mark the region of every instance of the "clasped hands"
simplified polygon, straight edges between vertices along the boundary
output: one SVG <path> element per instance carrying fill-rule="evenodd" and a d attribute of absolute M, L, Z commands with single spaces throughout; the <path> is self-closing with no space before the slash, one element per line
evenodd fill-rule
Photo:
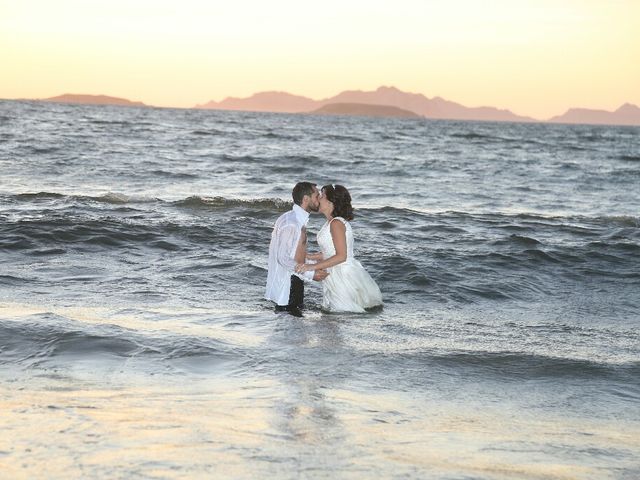
<path fill-rule="evenodd" d="M 309 264 L 301 263 L 296 265 L 295 272 L 301 274 L 310 271 L 315 270 L 313 278 L 313 280 L 317 281 L 321 281 L 325 279 L 329 274 L 326 270 L 322 269 L 314 270 L 314 264 Z M 322 253 L 318 252 L 314 253 L 309 253 L 305 256 L 307 260 L 316 261 L 321 261 L 323 258 Z"/>
<path fill-rule="evenodd" d="M 301 274 L 310 271 L 315 270 L 313 264 L 297 264 L 295 268 L 295 272 Z M 317 281 L 321 281 L 325 279 L 329 274 L 326 270 L 322 269 L 314 271 L 313 280 Z"/>
<path fill-rule="evenodd" d="M 307 264 L 301 263 L 302 264 L 297 264 L 295 267 L 295 272 L 301 274 L 311 270 L 313 270 L 313 266 L 311 264 Z"/>
<path fill-rule="evenodd" d="M 314 264 L 298 263 L 295 267 L 295 272 L 301 274 L 314 269 L 312 266 Z M 307 253 L 305 257 L 307 261 L 310 260 L 314 263 L 323 259 L 322 253 L 318 252 L 313 253 Z"/>

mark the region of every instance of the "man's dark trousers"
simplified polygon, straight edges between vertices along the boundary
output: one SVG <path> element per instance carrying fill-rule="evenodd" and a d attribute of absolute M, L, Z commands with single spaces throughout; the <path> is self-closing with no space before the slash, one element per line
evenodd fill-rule
<path fill-rule="evenodd" d="M 295 275 L 291 275 L 291 285 L 288 305 L 284 306 L 276 305 L 276 311 L 287 311 L 295 316 L 301 316 L 301 308 L 303 307 L 304 297 L 304 281 Z"/>

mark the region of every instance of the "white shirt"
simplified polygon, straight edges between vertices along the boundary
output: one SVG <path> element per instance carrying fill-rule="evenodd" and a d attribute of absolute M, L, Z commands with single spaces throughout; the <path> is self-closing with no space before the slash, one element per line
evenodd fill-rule
<path fill-rule="evenodd" d="M 265 299 L 273 301 L 278 305 L 283 306 L 288 304 L 291 284 L 291 275 L 296 275 L 304 280 L 311 281 L 314 275 L 314 271 L 309 271 L 302 274 L 295 274 L 295 268 L 296 264 L 295 255 L 302 230 L 309 218 L 309 213 L 295 203 L 292 209 L 279 217 L 275 223 L 269 248 L 268 271 Z"/>

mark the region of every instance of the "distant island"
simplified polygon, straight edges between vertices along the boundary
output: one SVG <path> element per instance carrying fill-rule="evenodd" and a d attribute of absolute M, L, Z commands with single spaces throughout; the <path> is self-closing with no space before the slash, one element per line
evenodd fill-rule
<path fill-rule="evenodd" d="M 421 94 L 404 92 L 394 87 L 383 86 L 373 91 L 345 91 L 327 99 L 317 100 L 284 92 L 271 91 L 257 93 L 246 98 L 228 97 L 219 102 L 211 101 L 193 108 L 206 109 L 285 113 L 309 113 L 323 115 L 359 115 L 379 117 L 440 119 L 453 120 L 556 123 L 578 124 L 595 124 L 640 126 L 640 107 L 627 103 L 612 112 L 601 110 L 578 108 L 570 109 L 562 115 L 556 116 L 546 121 L 518 115 L 508 110 L 488 106 L 480 107 L 469 107 L 438 97 L 429 98 Z M 49 102 L 147 107 L 144 103 L 131 101 L 127 99 L 103 95 L 65 94 L 54 97 L 38 100 Z"/>
<path fill-rule="evenodd" d="M 430 119 L 474 120 L 495 121 L 538 122 L 533 118 L 516 115 L 508 110 L 502 110 L 492 107 L 481 107 L 471 108 L 437 97 L 430 99 L 421 94 L 407 93 L 396 88 L 383 86 L 374 91 L 346 91 L 327 99 L 317 101 L 306 97 L 293 95 L 285 92 L 261 92 L 244 99 L 229 97 L 220 102 L 212 101 L 194 108 L 211 109 L 290 113 L 303 113 L 319 109 L 326 105 L 335 104 L 359 104 L 396 107 Z"/>
<path fill-rule="evenodd" d="M 302 113 L 321 110 L 324 106 L 335 104 L 359 104 L 396 107 L 411 112 L 428 119 L 522 122 L 535 122 L 544 123 L 546 121 L 518 115 L 508 110 L 488 106 L 478 107 L 468 107 L 439 97 L 429 98 L 421 94 L 404 92 L 394 87 L 383 86 L 373 91 L 345 91 L 333 97 L 321 100 L 314 100 L 307 97 L 295 95 L 285 92 L 260 92 L 246 98 L 228 97 L 219 102 L 211 101 L 193 108 L 207 109 L 286 113 Z M 552 118 L 549 122 L 558 123 L 571 123 L 625 125 L 640 125 L 640 110 L 637 106 L 626 104 L 614 112 L 582 109 L 572 109 L 563 115 Z"/>
<path fill-rule="evenodd" d="M 114 97 L 103 95 L 71 94 L 64 94 L 59 96 L 43 99 L 41 101 L 63 103 L 85 104 L 104 105 L 134 106 L 141 107 L 148 106 L 141 102 L 135 102 L 122 98 Z"/>
<path fill-rule="evenodd" d="M 202 105 L 197 105 L 193 108 L 202 109 L 230 110 L 241 111 L 269 112 L 278 113 L 305 113 L 318 108 L 323 104 L 315 100 L 302 96 L 295 95 L 285 92 L 274 92 L 270 91 L 257 93 L 247 98 L 228 97 L 220 102 L 210 101 Z"/>
<path fill-rule="evenodd" d="M 575 108 L 568 110 L 565 114 L 551 118 L 548 122 L 557 123 L 585 124 L 622 125 L 640 125 L 640 107 L 626 103 L 613 112 L 602 110 Z"/>
<path fill-rule="evenodd" d="M 385 117 L 394 118 L 422 118 L 421 116 L 411 111 L 392 106 L 382 105 L 375 105 L 356 103 L 336 103 L 325 105 L 318 109 L 312 111 L 307 113 L 318 115 L 332 115 L 355 116 Z"/>

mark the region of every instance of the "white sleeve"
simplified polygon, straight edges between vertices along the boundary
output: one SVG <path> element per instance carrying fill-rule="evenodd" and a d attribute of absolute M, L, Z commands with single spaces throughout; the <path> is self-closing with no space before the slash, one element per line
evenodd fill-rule
<path fill-rule="evenodd" d="M 276 253 L 277 262 L 288 271 L 294 275 L 296 263 L 294 257 L 297 246 L 298 233 L 294 225 L 290 225 L 280 229 L 278 237 L 278 243 Z"/>
<path fill-rule="evenodd" d="M 303 280 L 311 282 L 313 279 L 315 272 L 313 271 L 308 271 L 301 274 L 295 273 L 296 262 L 294 258 L 300 233 L 294 224 L 284 227 L 279 231 L 279 242 L 277 248 L 277 262 L 293 275 L 297 276 Z"/>

